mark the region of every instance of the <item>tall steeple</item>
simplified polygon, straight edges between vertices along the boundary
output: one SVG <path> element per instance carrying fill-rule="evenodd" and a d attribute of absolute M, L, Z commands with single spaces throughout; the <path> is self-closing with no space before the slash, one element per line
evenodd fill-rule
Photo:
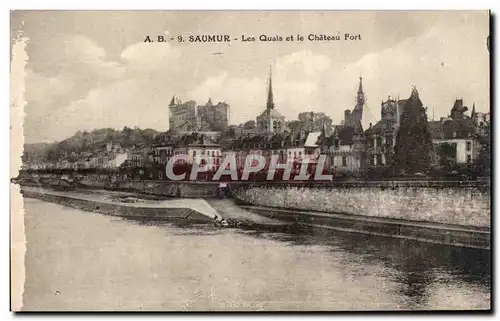
<path fill-rule="evenodd" d="M 476 114 L 475 109 L 475 103 L 473 103 L 473 105 L 471 113 L 471 118 L 473 119 L 474 118 Z"/>
<path fill-rule="evenodd" d="M 175 104 L 175 94 L 172 98 L 170 103 L 169 106 L 174 106 Z"/>
<path fill-rule="evenodd" d="M 363 91 L 362 84 L 362 77 L 360 77 L 359 80 L 359 86 L 356 99 L 357 105 L 359 105 L 361 106 L 365 104 L 366 98 Z"/>
<path fill-rule="evenodd" d="M 267 107 L 265 108 L 269 109 L 267 110 L 274 109 L 273 93 L 272 86 L 272 70 L 270 65 L 269 80 L 268 96 L 267 101 Z"/>

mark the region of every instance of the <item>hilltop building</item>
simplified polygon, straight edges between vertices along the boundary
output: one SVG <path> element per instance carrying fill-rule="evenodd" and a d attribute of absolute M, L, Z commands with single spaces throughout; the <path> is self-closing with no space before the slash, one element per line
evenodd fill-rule
<path fill-rule="evenodd" d="M 182 103 L 179 99 L 174 96 L 171 101 L 169 105 L 169 126 L 170 130 L 176 132 L 189 131 L 193 131 L 197 129 L 196 108 L 196 102 L 192 100 Z"/>
<path fill-rule="evenodd" d="M 214 105 L 210 97 L 206 105 L 197 105 L 195 101 L 191 100 L 187 102 L 183 103 L 174 96 L 169 105 L 169 127 L 171 131 L 176 132 L 203 131 L 209 132 L 214 131 L 221 132 L 227 129 L 229 125 L 229 114 L 230 106 L 224 102 L 219 102 Z"/>
<path fill-rule="evenodd" d="M 229 105 L 224 102 L 219 102 L 214 105 L 212 101 L 210 97 L 207 103 L 208 104 L 197 106 L 197 131 L 223 131 L 227 129 L 229 125 Z"/>

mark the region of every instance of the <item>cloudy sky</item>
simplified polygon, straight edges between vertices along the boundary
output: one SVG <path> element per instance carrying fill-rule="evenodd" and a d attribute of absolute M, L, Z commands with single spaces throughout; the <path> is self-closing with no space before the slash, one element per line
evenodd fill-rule
<path fill-rule="evenodd" d="M 365 125 L 380 119 L 380 103 L 390 95 L 405 98 L 410 95 L 411 85 L 416 85 L 423 103 L 428 106 L 431 119 L 433 109 L 436 118 L 447 115 L 456 97 L 463 98 L 469 107 L 475 102 L 477 111 L 489 112 L 489 54 L 486 46 L 489 24 L 488 12 L 331 12 L 172 12 L 150 11 L 15 11 L 11 18 L 12 38 L 20 28 L 29 41 L 27 47 L 28 60 L 25 81 L 26 116 L 24 126 L 26 142 L 62 140 L 77 131 L 104 127 L 121 128 L 127 126 L 168 130 L 168 103 L 174 94 L 185 100 L 193 99 L 202 104 L 211 97 L 213 101 L 227 101 L 231 106 L 231 124 L 237 124 L 256 117 L 265 107 L 267 79 L 270 65 L 273 69 L 273 82 L 276 108 L 288 119 L 295 119 L 298 113 L 305 111 L 325 112 L 338 124 L 342 119 L 344 110 L 353 108 L 359 77 L 363 76 L 363 87 L 368 98 Z M 227 34 L 232 38 L 244 36 L 307 35 L 312 33 L 332 35 L 348 33 L 361 35 L 361 41 L 266 43 L 262 42 L 246 43 L 234 41 L 228 44 L 204 44 L 184 42 L 144 43 L 146 36 L 170 35 Z"/>

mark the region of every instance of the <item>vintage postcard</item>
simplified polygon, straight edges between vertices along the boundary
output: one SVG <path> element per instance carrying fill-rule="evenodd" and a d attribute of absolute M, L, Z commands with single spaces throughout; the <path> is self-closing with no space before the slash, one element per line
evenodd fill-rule
<path fill-rule="evenodd" d="M 11 311 L 397 311 L 464 310 L 491 311 L 491 214 L 490 11 L 21 11 L 11 11 Z"/>

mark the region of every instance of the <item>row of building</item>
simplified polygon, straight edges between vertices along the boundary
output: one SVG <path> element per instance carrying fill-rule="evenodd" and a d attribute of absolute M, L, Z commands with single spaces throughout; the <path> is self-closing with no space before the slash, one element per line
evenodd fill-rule
<path fill-rule="evenodd" d="M 200 106 L 193 101 L 183 103 L 174 97 L 169 105 L 170 117 L 170 130 L 156 136 L 152 146 L 135 147 L 128 150 L 109 142 L 105 153 L 98 155 L 87 155 L 74 162 L 62 161 L 52 164 L 25 164 L 27 168 L 35 169 L 58 168 L 111 168 L 124 167 L 135 168 L 154 167 L 161 168 L 175 155 L 185 155 L 188 163 L 203 162 L 208 158 L 209 166 L 216 169 L 226 155 L 236 156 L 238 166 L 243 168 L 247 154 L 258 154 L 268 157 L 278 154 L 281 161 L 296 165 L 308 157 L 308 162 L 314 162 L 322 154 L 327 156 L 327 166 L 334 171 L 361 171 L 371 168 L 388 167 L 393 159 L 396 139 L 406 99 L 390 98 L 381 102 L 381 120 L 365 129 L 362 125 L 363 114 L 366 107 L 366 100 L 361 77 L 356 96 L 356 103 L 353 110 L 345 110 L 342 124 L 330 126 L 324 125 L 320 128 L 305 126 L 292 132 L 286 126 L 285 117 L 278 112 L 275 106 L 273 97 L 272 78 L 270 74 L 269 78 L 266 109 L 256 117 L 255 128 L 232 127 L 228 125 L 229 113 L 229 105 L 225 103 L 212 104 L 210 98 L 206 105 Z M 448 117 L 444 117 L 437 121 L 428 121 L 436 151 L 444 143 L 452 149 L 455 163 L 471 163 L 478 157 L 481 147 L 489 133 L 490 114 L 475 112 L 475 104 L 469 117 L 466 113 L 468 109 L 460 98 L 455 100 Z M 410 95 L 419 95 L 415 87 Z"/>

